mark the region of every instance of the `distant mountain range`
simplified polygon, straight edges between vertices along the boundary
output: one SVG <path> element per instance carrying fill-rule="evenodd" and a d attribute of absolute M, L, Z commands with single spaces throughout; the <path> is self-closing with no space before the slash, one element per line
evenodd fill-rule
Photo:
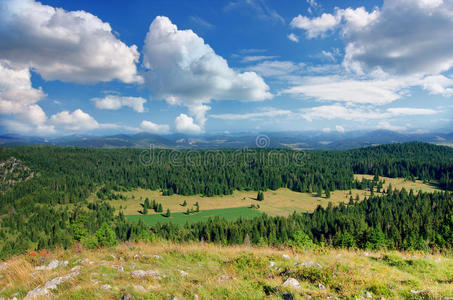
<path fill-rule="evenodd" d="M 383 130 L 374 131 L 355 131 L 343 133 L 335 132 L 328 133 L 315 131 L 297 132 L 266 132 L 257 134 L 247 133 L 224 134 L 193 136 L 188 136 L 180 134 L 175 134 L 162 136 L 146 133 L 109 135 L 111 136 L 93 136 L 73 135 L 61 137 L 47 138 L 23 136 L 10 134 L 0 135 L 0 146 L 31 145 L 35 144 L 97 148 L 147 148 L 151 146 L 158 148 L 185 149 L 249 148 L 263 147 L 272 148 L 312 149 L 329 150 L 341 150 L 383 144 L 417 141 L 453 146 L 453 133 L 435 133 L 409 134 Z"/>

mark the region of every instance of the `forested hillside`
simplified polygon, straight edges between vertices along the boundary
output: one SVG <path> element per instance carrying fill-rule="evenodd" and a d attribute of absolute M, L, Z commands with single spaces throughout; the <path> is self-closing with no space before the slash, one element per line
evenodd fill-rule
<path fill-rule="evenodd" d="M 242 243 L 246 235 L 255 243 L 286 243 L 293 238 L 296 231 L 304 232 L 315 242 L 343 246 L 407 248 L 451 247 L 451 225 L 452 199 L 449 193 L 426 194 L 422 193 L 415 195 L 406 191 L 388 191 L 386 195 L 352 202 L 347 206 L 319 208 L 312 214 L 295 215 L 289 218 L 264 217 L 252 220 L 223 223 L 219 220 L 182 228 L 171 225 L 148 227 L 142 223 L 130 224 L 122 214 L 116 215 L 108 202 L 114 191 L 141 188 L 160 190 L 165 194 L 202 195 L 207 196 L 229 194 L 234 190 L 273 190 L 283 187 L 299 192 L 317 192 L 356 188 L 369 189 L 378 184 L 378 180 L 361 182 L 354 180 L 353 173 L 358 173 L 438 182 L 442 190 L 453 189 L 453 149 L 424 143 L 409 143 L 380 146 L 348 151 L 296 151 L 276 149 L 220 150 L 210 151 L 176 150 L 94 149 L 38 146 L 28 147 L 0 147 L 0 161 L 19 160 L 24 169 L 36 175 L 16 183 L 0 194 L 0 214 L 2 229 L 0 233 L 0 255 L 4 256 L 33 248 L 46 248 L 58 245 L 68 247 L 77 241 L 93 246 L 129 239 L 148 239 L 156 236 L 172 239 L 206 240 L 227 243 Z M 105 200 L 93 204 L 86 201 L 88 196 L 99 191 L 106 195 Z"/>

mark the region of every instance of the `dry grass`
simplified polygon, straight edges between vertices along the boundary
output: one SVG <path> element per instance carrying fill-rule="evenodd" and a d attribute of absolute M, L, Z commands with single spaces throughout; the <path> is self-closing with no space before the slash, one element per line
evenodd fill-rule
<path fill-rule="evenodd" d="M 348 202 L 350 197 L 356 198 L 357 194 L 361 200 L 366 196 L 369 196 L 369 191 L 357 190 L 339 190 L 331 192 L 331 196 L 328 200 L 323 194 L 323 197 L 318 197 L 314 194 L 306 193 L 298 193 L 285 188 L 282 188 L 275 191 L 268 191 L 264 192 L 264 201 L 260 202 L 256 201 L 257 191 L 234 191 L 232 195 L 228 195 L 209 197 L 204 197 L 199 195 L 191 196 L 174 195 L 170 196 L 162 196 L 161 191 L 138 189 L 131 191 L 122 193 L 128 200 L 115 200 L 110 202 L 115 208 L 122 209 L 125 215 L 138 215 L 142 209 L 141 205 L 146 198 L 162 203 L 165 211 L 168 207 L 173 212 L 184 212 L 198 202 L 202 210 L 215 209 L 219 209 L 250 206 L 252 204 L 260 204 L 260 211 L 276 216 L 287 216 L 295 212 L 312 212 L 318 205 L 327 206 L 331 201 L 335 206 L 342 202 Z M 408 190 L 413 189 L 416 191 L 421 190 L 428 192 L 432 192 L 437 190 L 436 185 L 425 184 L 418 180 L 414 182 L 401 178 L 395 178 L 381 177 L 380 179 L 385 181 L 384 187 L 387 188 L 388 184 L 392 184 L 393 188 L 400 189 L 404 187 Z M 363 178 L 371 179 L 374 177 L 370 175 L 356 174 L 355 178 L 359 180 Z M 94 201 L 97 197 L 93 194 L 88 201 Z M 188 204 L 186 207 L 180 206 L 185 200 Z M 151 209 L 148 213 L 153 213 Z"/>
<path fill-rule="evenodd" d="M 305 212 L 313 211 L 318 205 L 327 206 L 329 202 L 336 204 L 349 201 L 349 191 L 335 191 L 331 193 L 331 198 L 318 197 L 314 194 L 306 193 L 298 193 L 285 188 L 282 188 L 275 191 L 268 191 L 264 192 L 264 201 L 256 201 L 257 192 L 253 191 L 234 191 L 232 195 L 216 196 L 212 197 L 175 195 L 169 196 L 162 196 L 160 191 L 156 191 L 139 189 L 128 192 L 121 193 L 126 196 L 128 200 L 115 200 L 108 202 L 118 209 L 122 209 L 125 215 L 138 215 L 142 209 L 141 205 L 146 198 L 162 203 L 165 211 L 168 207 L 173 212 L 184 212 L 198 202 L 201 210 L 230 208 L 237 207 L 247 207 L 253 204 L 261 206 L 260 211 L 264 212 L 270 215 L 288 216 L 294 212 Z M 367 194 L 365 191 L 357 190 L 351 190 L 353 197 L 358 194 L 362 198 Z M 180 206 L 185 200 L 188 204 L 186 207 Z M 92 196 L 91 201 L 95 200 Z"/>
<path fill-rule="evenodd" d="M 68 273 L 78 259 L 87 258 L 94 264 L 83 264 L 80 275 L 72 281 L 62 284 L 53 292 L 57 299 L 117 299 L 128 292 L 136 299 L 165 299 L 167 294 L 176 296 L 180 299 L 193 299 L 196 294 L 201 299 L 282 299 L 278 292 L 288 291 L 294 294 L 296 300 L 308 296 L 324 298 L 334 296 L 348 299 L 363 296 L 367 291 L 373 293 L 373 298 L 400 299 L 429 297 L 435 299 L 453 295 L 453 259 L 449 257 L 408 252 L 374 252 L 370 254 L 360 251 L 321 249 L 314 251 L 295 251 L 283 248 L 232 246 L 226 247 L 218 245 L 193 243 L 185 244 L 176 244 L 168 242 L 154 243 L 123 243 L 116 247 L 78 252 L 71 250 L 54 252 L 47 258 L 47 262 L 54 258 L 69 260 L 69 265 L 50 271 L 35 271 L 33 261 L 27 256 L 18 256 L 6 261 L 7 268 L 0 270 L 0 297 L 10 297 L 15 294 L 20 298 L 24 297 L 28 291 L 54 278 Z M 315 281 L 309 278 L 299 279 L 301 289 L 282 288 L 282 284 L 290 275 L 300 267 L 293 264 L 310 261 L 322 265 L 322 269 L 314 268 Z M 160 272 L 161 279 L 150 277 L 142 279 L 133 278 L 129 273 L 133 270 L 155 270 Z M 330 280 L 324 283 L 326 290 L 318 288 L 316 272 L 329 274 Z M 100 287 L 108 283 L 113 289 L 104 291 Z M 218 278 L 223 274 L 235 278 L 223 280 Z M 275 293 L 266 296 L 265 291 L 271 288 Z M 282 253 L 291 256 L 290 260 L 282 259 Z M 276 263 L 275 268 L 268 267 L 270 260 Z M 142 286 L 146 291 L 137 290 L 134 286 Z M 187 272 L 187 276 L 181 275 L 180 270 Z M 413 295 L 411 290 L 421 292 Z M 118 271 L 120 265 L 125 271 Z"/>

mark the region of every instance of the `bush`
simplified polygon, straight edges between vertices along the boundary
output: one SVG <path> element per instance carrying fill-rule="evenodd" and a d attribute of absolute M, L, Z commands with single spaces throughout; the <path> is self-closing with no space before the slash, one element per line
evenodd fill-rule
<path fill-rule="evenodd" d="M 313 242 L 309 236 L 303 232 L 302 231 L 298 231 L 294 233 L 292 240 L 289 241 L 289 246 L 295 248 L 306 249 L 304 250 L 312 249 L 314 246 Z"/>
<path fill-rule="evenodd" d="M 110 227 L 107 223 L 103 223 L 100 228 L 96 231 L 96 236 L 98 240 L 98 244 L 101 246 L 112 246 L 116 245 L 118 241 L 117 238 L 116 234 Z"/>
<path fill-rule="evenodd" d="M 85 235 L 80 241 L 83 246 L 84 247 L 90 249 L 95 248 L 99 246 L 98 239 L 95 235 Z"/>

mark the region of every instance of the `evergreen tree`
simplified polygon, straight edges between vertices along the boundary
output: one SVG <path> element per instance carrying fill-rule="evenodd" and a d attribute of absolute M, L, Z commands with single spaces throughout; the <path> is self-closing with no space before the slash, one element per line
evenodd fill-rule
<path fill-rule="evenodd" d="M 262 191 L 258 191 L 257 198 L 258 201 L 263 201 L 264 199 L 264 195 Z"/>

